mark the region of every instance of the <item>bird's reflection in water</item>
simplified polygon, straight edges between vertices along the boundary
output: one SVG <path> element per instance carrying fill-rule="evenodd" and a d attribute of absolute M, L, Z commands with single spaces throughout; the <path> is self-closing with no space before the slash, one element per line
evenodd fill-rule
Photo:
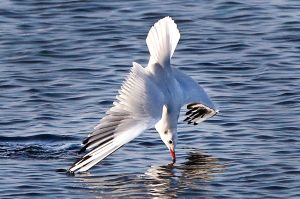
<path fill-rule="evenodd" d="M 154 197 L 160 198 L 161 196 L 173 198 L 178 196 L 178 191 L 184 194 L 184 190 L 188 190 L 192 190 L 196 192 L 195 194 L 199 196 L 197 192 L 207 191 L 207 186 L 209 182 L 213 179 L 214 174 L 223 172 L 224 166 L 219 163 L 217 159 L 213 157 L 197 151 L 195 152 L 190 152 L 187 157 L 185 162 L 177 165 L 170 164 L 166 166 L 152 166 L 145 174 L 152 180 L 149 180 L 148 187 L 149 193 Z M 191 192 L 189 191 L 189 195 Z"/>
<path fill-rule="evenodd" d="M 116 197 L 139 198 L 151 197 L 152 198 L 172 198 L 185 195 L 186 194 L 190 195 L 194 193 L 197 198 L 201 195 L 201 191 L 203 191 L 203 195 L 207 194 L 209 182 L 213 179 L 214 174 L 223 172 L 223 167 L 216 158 L 205 154 L 198 151 L 194 151 L 187 154 L 186 160 L 181 163 L 171 164 L 163 166 L 151 166 L 145 174 L 146 175 L 138 176 L 132 173 L 121 173 L 109 175 L 108 174 L 99 176 L 91 175 L 87 173 L 79 175 L 78 177 L 83 180 L 92 194 L 99 198 L 112 198 Z"/>
<path fill-rule="evenodd" d="M 220 164 L 220 163 L 217 158 L 214 157 L 203 153 L 197 152 L 190 152 L 187 158 L 187 161 L 183 163 L 183 165 L 179 167 L 182 171 L 182 176 L 191 179 L 201 179 L 206 180 L 208 181 L 212 179 L 214 173 L 221 173 L 223 170 L 224 166 Z"/>

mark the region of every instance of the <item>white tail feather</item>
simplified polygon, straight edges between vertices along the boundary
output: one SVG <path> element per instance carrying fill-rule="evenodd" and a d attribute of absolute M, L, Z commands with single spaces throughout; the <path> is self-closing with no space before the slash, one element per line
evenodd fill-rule
<path fill-rule="evenodd" d="M 156 62 L 160 64 L 161 66 L 166 67 L 170 65 L 170 60 L 174 52 L 178 42 L 180 38 L 180 34 L 176 24 L 174 22 L 171 17 L 165 17 L 154 24 L 150 30 L 147 37 L 146 42 L 152 59 Z"/>

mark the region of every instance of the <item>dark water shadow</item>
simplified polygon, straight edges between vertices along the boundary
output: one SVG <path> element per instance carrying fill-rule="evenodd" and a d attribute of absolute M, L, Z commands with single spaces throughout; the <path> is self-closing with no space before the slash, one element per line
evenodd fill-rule
<path fill-rule="evenodd" d="M 79 150 L 80 146 L 71 143 L 71 141 L 79 139 L 71 136 L 63 136 L 47 134 L 41 134 L 39 135 L 30 136 L 26 136 L 20 137 L 22 136 L 10 137 L 0 136 L 0 159 L 31 160 L 44 160 L 61 159 L 65 159 L 76 156 L 78 150 Z"/>

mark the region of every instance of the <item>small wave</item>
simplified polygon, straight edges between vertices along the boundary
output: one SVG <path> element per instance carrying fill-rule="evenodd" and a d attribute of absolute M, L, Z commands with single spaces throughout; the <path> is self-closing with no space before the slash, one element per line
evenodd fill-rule
<path fill-rule="evenodd" d="M 80 144 L 76 145 L 70 141 L 78 140 L 80 139 L 74 136 L 65 135 L 43 134 L 27 136 L 16 136 L 12 137 L 6 136 L 0 136 L 0 158 L 25 159 L 59 159 L 65 158 L 72 157 L 76 156 L 80 148 Z"/>
<path fill-rule="evenodd" d="M 4 144 L 0 144 L 0 159 L 4 158 L 5 159 L 9 158 L 12 159 L 34 159 L 38 160 L 57 159 L 63 159 L 71 157 L 75 157 L 78 152 L 80 147 L 79 145 L 67 144 L 57 144 L 53 145 L 37 144 L 22 144 L 10 143 L 6 143 Z"/>
<path fill-rule="evenodd" d="M 63 135 L 45 134 L 38 134 L 40 135 L 24 136 L 16 136 L 12 137 L 6 136 L 0 136 L 0 142 L 56 142 L 67 141 L 78 140 L 80 139 L 74 136 Z"/>

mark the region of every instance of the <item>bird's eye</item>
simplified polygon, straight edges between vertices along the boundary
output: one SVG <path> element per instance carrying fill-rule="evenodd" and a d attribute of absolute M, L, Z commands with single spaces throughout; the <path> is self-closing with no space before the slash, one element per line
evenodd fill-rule
<path fill-rule="evenodd" d="M 169 140 L 169 144 L 172 144 L 173 143 L 172 140 Z"/>
<path fill-rule="evenodd" d="M 164 130 L 164 134 L 167 134 L 168 133 L 167 129 L 165 132 Z"/>

